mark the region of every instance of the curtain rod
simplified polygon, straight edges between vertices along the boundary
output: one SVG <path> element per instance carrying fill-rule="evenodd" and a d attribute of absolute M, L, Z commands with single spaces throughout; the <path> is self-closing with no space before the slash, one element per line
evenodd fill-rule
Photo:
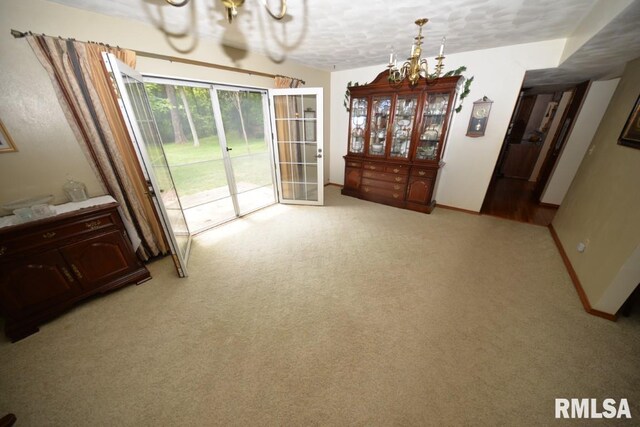
<path fill-rule="evenodd" d="M 298 80 L 303 84 L 307 84 L 304 80 L 277 74 L 268 73 L 235 67 L 211 63 L 208 62 L 173 56 L 131 49 L 138 55 L 144 57 L 155 59 L 165 60 L 171 62 L 176 62 L 185 64 L 205 67 L 234 72 L 271 78 L 282 77 Z M 11 35 L 15 38 L 22 38 L 33 33 L 31 32 L 22 32 L 17 30 L 11 29 Z M 70 38 L 69 40 L 75 41 L 75 39 Z"/>

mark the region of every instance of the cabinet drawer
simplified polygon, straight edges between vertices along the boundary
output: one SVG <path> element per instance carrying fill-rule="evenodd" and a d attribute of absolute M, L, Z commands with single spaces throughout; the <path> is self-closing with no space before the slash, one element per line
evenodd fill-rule
<path fill-rule="evenodd" d="M 408 167 L 403 165 L 389 165 L 385 167 L 385 172 L 390 173 L 396 174 L 407 175 L 408 173 Z"/>
<path fill-rule="evenodd" d="M 10 255 L 16 252 L 42 245 L 47 244 L 68 238 L 106 228 L 115 227 L 117 223 L 114 217 L 115 211 L 86 218 L 80 221 L 47 228 L 40 231 L 29 233 L 13 239 L 8 240 L 0 245 L 0 257 Z"/>
<path fill-rule="evenodd" d="M 348 161 L 345 162 L 345 166 L 347 167 L 354 168 L 361 168 L 362 166 L 362 162 L 360 162 L 348 160 Z"/>
<path fill-rule="evenodd" d="M 384 189 L 404 192 L 405 187 L 406 187 L 404 183 L 397 183 L 363 178 L 362 181 L 362 186 L 374 187 Z"/>
<path fill-rule="evenodd" d="M 435 178 L 438 170 L 434 169 L 418 168 L 413 168 L 411 171 L 411 176 L 414 177 Z"/>
<path fill-rule="evenodd" d="M 363 184 L 361 188 L 362 193 L 365 197 L 370 196 L 375 196 L 387 198 L 397 200 L 404 200 L 404 190 L 400 190 L 386 189 L 374 187 L 366 186 Z"/>
<path fill-rule="evenodd" d="M 407 183 L 407 175 L 399 175 L 391 173 L 376 172 L 364 170 L 363 173 L 363 177 L 390 182 L 401 183 Z"/>
<path fill-rule="evenodd" d="M 365 162 L 363 166 L 365 170 L 367 170 L 383 172 L 385 168 L 384 164 L 369 162 Z"/>

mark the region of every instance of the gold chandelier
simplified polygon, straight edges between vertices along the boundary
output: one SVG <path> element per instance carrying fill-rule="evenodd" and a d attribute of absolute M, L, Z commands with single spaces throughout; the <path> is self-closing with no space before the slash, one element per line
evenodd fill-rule
<path fill-rule="evenodd" d="M 245 0 L 220 0 L 223 4 L 226 10 L 228 22 L 232 22 L 237 15 L 238 9 L 244 4 Z M 267 3 L 267 0 L 259 0 L 263 5 L 267 11 L 274 19 L 279 20 L 283 19 L 286 13 L 287 5 L 287 0 L 280 0 L 280 12 L 276 13 L 272 12 Z M 180 7 L 184 6 L 191 0 L 164 0 L 169 4 L 173 6 Z"/>
<path fill-rule="evenodd" d="M 398 84 L 407 79 L 411 86 L 415 86 L 421 77 L 430 81 L 440 76 L 442 71 L 443 66 L 445 37 L 442 38 L 439 54 L 436 58 L 437 62 L 434 74 L 429 74 L 427 60 L 421 57 L 421 47 L 423 38 L 422 33 L 422 27 L 429 21 L 425 17 L 414 22 L 420 28 L 411 49 L 411 55 L 398 69 L 395 53 L 391 53 L 388 66 L 389 70 L 389 74 L 388 79 L 391 84 Z"/>

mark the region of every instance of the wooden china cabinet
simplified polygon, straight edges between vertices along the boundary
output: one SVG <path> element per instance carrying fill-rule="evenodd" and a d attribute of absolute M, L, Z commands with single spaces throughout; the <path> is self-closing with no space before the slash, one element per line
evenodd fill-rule
<path fill-rule="evenodd" d="M 464 80 L 462 76 L 441 78 L 428 82 L 422 77 L 414 87 L 406 81 L 396 85 L 388 83 L 388 71 L 384 71 L 370 84 L 350 88 L 351 101 L 348 152 L 345 158 L 345 178 L 342 194 L 407 209 L 428 213 L 435 207 L 433 193 L 439 170 L 444 164 L 441 160 L 446 145 L 447 133 L 459 90 Z"/>

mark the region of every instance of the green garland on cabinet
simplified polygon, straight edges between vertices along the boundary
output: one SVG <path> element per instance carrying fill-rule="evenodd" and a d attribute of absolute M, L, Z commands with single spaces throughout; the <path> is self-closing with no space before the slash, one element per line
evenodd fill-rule
<path fill-rule="evenodd" d="M 468 96 L 470 92 L 470 87 L 475 77 L 473 76 L 469 78 L 465 78 L 465 81 L 463 89 L 459 97 L 459 103 L 455 110 L 458 114 L 461 111 L 464 98 Z M 347 112 L 350 112 L 350 88 L 359 86 L 361 85 L 357 82 L 348 81 L 346 90 L 343 102 L 343 104 Z M 457 76 L 462 75 L 463 72 L 467 70 L 466 66 L 462 66 L 458 68 L 445 73 L 442 77 L 446 77 Z M 362 84 L 366 86 L 366 83 Z"/>

